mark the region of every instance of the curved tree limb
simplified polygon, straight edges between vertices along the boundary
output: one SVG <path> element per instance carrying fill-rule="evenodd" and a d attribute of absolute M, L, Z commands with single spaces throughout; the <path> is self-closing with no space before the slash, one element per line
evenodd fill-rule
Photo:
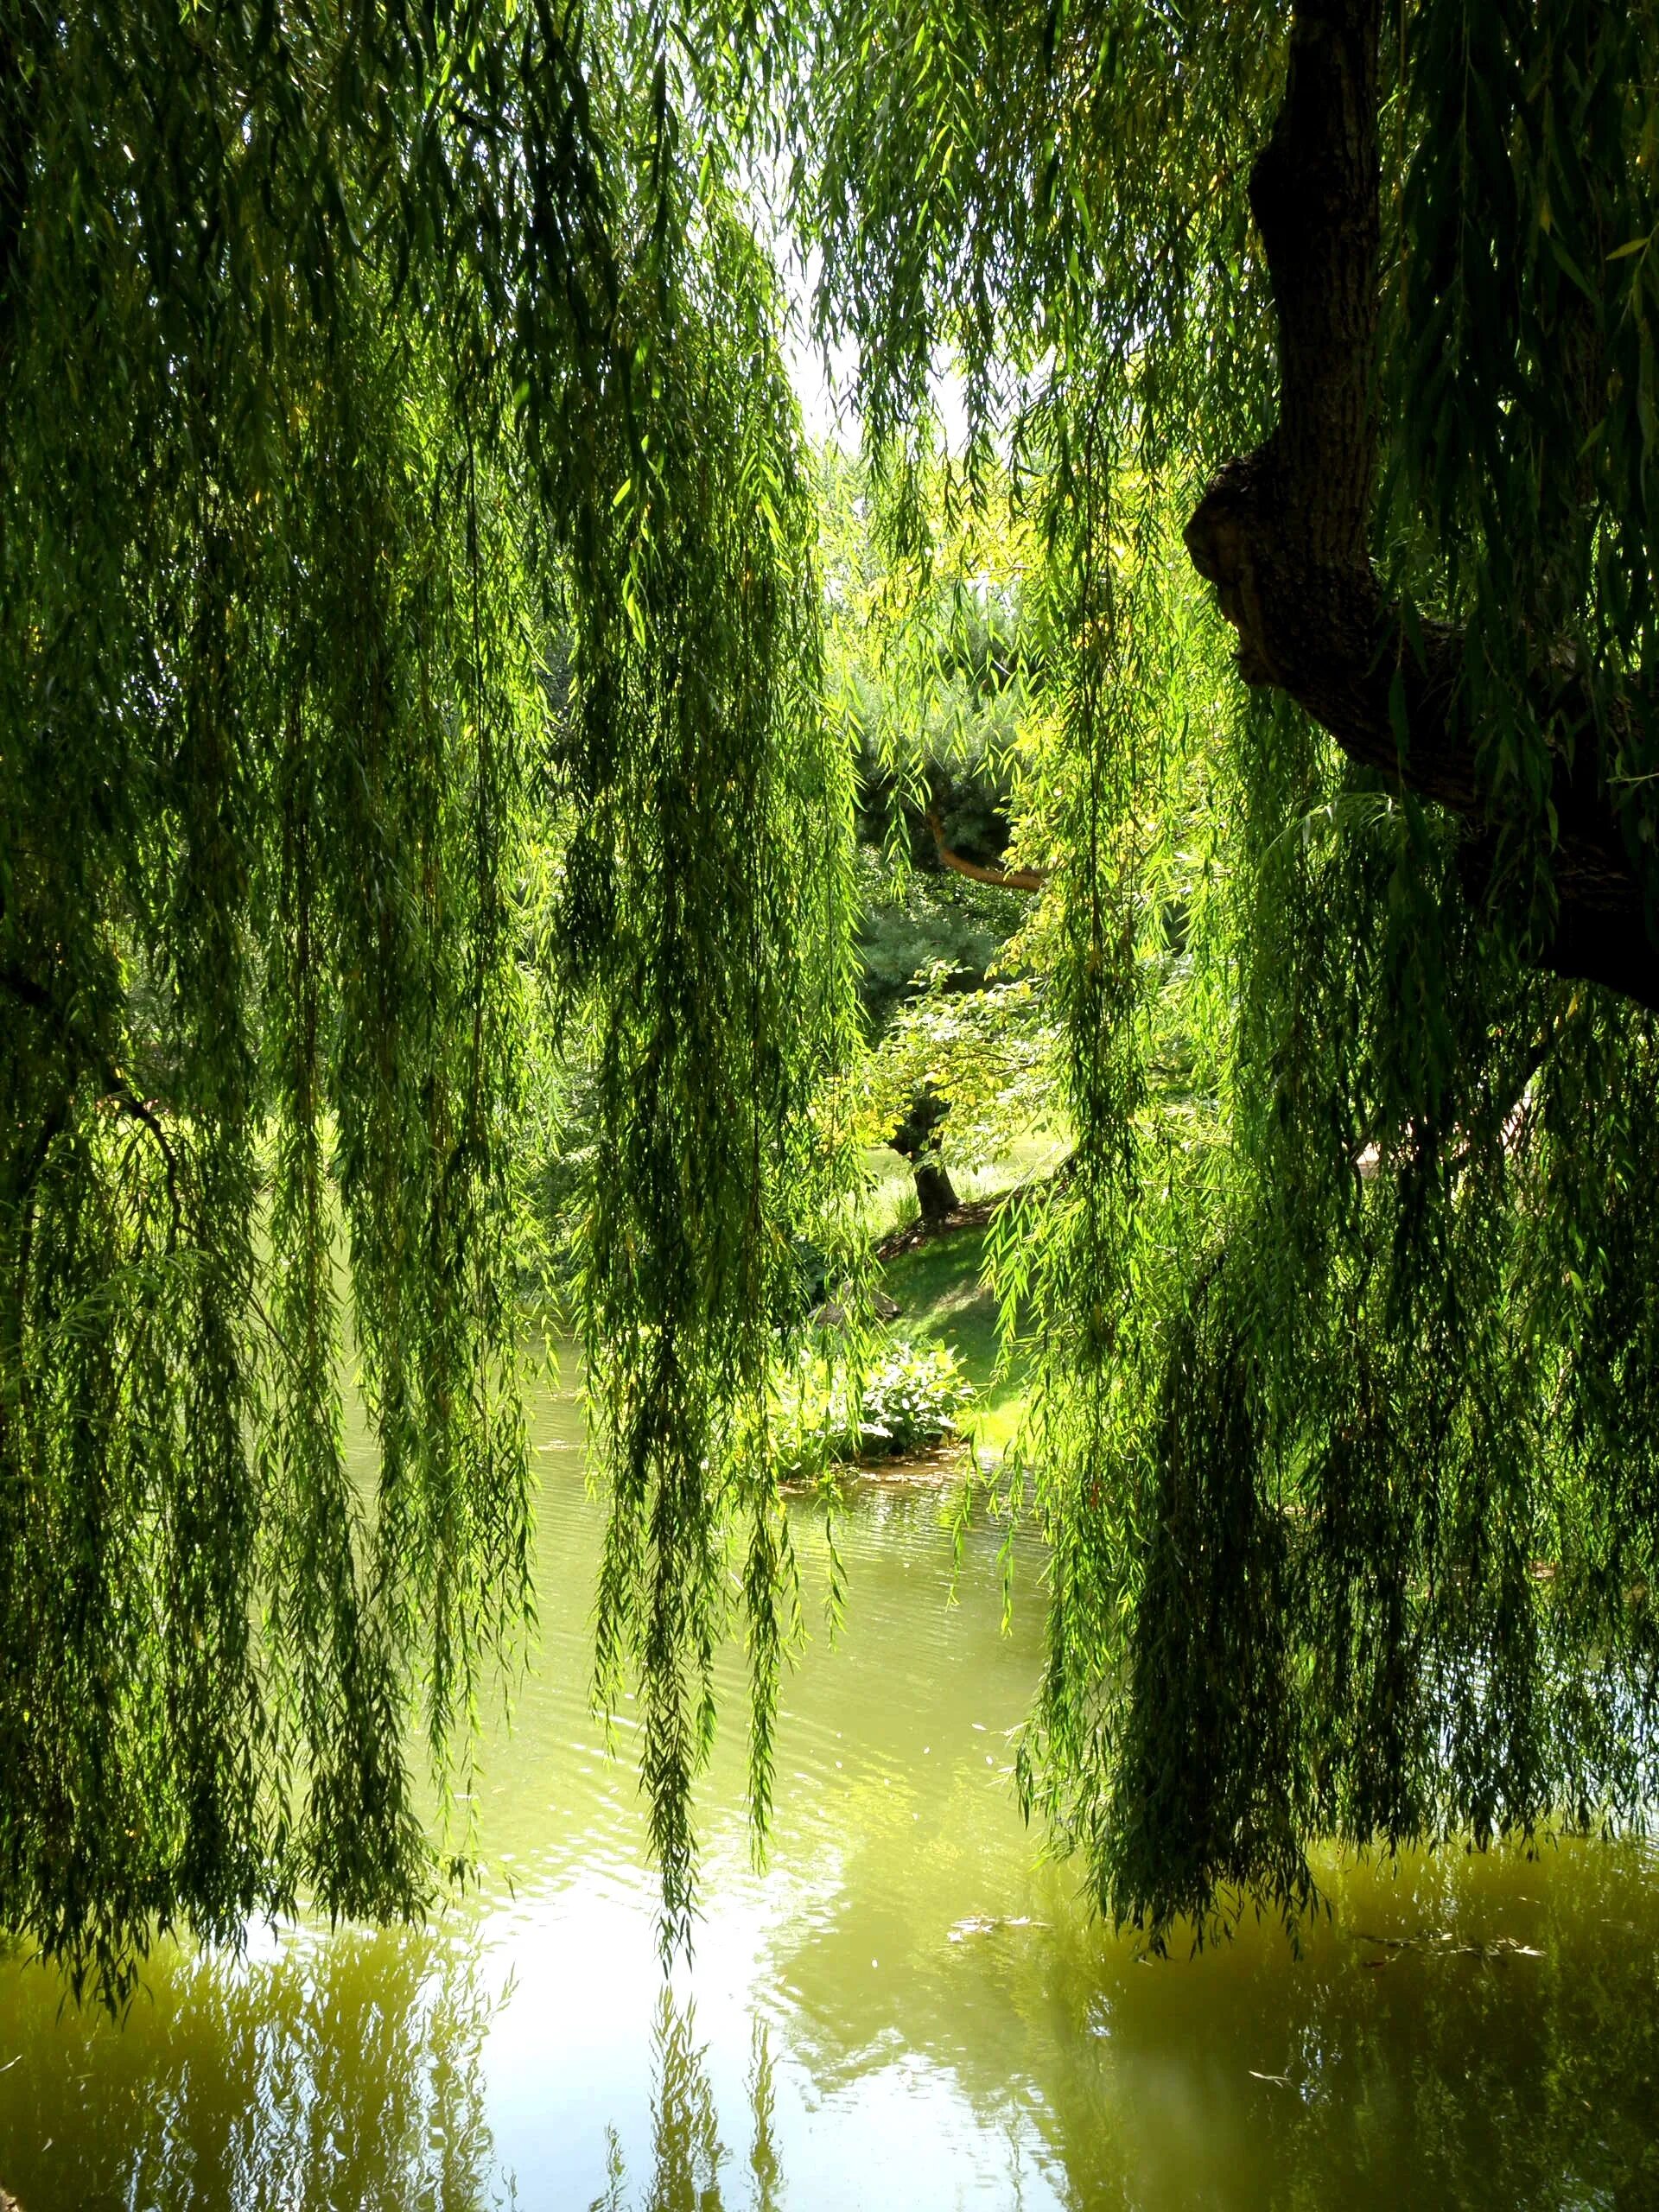
<path fill-rule="evenodd" d="M 946 842 L 940 817 L 936 809 L 925 809 L 924 817 L 935 844 L 940 861 L 946 869 L 978 882 L 1022 893 L 1039 893 L 1046 887 L 1047 871 L 1030 868 L 1006 869 L 971 860 L 956 851 Z"/>
<path fill-rule="evenodd" d="M 1473 856 L 1490 855 L 1495 841 L 1471 733 L 1460 710 L 1463 639 L 1454 628 L 1424 624 L 1420 641 L 1409 644 L 1400 610 L 1387 604 L 1368 555 L 1368 532 L 1378 450 L 1374 393 L 1380 229 L 1377 86 L 1382 0 L 1300 0 L 1292 22 L 1287 87 L 1270 138 L 1251 173 L 1250 203 L 1265 251 L 1279 323 L 1280 421 L 1262 447 L 1223 467 L 1189 522 L 1185 539 L 1197 569 L 1217 588 L 1222 613 L 1239 632 L 1238 670 L 1247 683 L 1282 689 L 1333 736 L 1348 757 L 1459 817 L 1474 833 Z M 1644 896 L 1618 806 L 1602 782 L 1587 697 L 1567 671 L 1552 702 L 1591 738 L 1559 765 L 1551 794 L 1559 828 L 1551 867 L 1560 906 L 1553 936 L 1531 956 L 1541 969 L 1600 983 L 1659 1011 L 1659 954 L 1647 927 Z"/>

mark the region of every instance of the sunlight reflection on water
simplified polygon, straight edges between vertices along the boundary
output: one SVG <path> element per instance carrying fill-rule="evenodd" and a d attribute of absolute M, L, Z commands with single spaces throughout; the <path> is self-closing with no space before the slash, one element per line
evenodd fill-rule
<path fill-rule="evenodd" d="M 241 1962 L 161 1954 L 124 2027 L 60 2010 L 57 1983 L 19 1963 L 0 1968 L 0 2176 L 28 2211 L 218 2212 L 482 2212 L 486 2206 L 677 2212 L 983 2205 L 1038 2208 L 1659 2204 L 1659 1871 L 1635 1847 L 1327 1870 L 1333 1913 L 1294 1957 L 1278 1934 L 1250 1926 L 1217 1953 L 1152 1964 L 1088 1922 L 1070 1871 L 1043 1866 L 1013 1803 L 1007 1767 L 1040 1656 L 1039 1559 L 1023 1551 L 1014 1633 L 1001 1636 L 995 1534 L 969 1542 L 958 1605 L 946 1605 L 950 1548 L 931 1498 L 876 1494 L 855 1509 L 840 1541 L 853 1579 L 848 1632 L 833 1654 L 817 1633 L 785 1694 L 771 1871 L 753 1874 L 741 1813 L 741 1726 L 729 1729 L 702 1796 L 705 1907 L 694 1961 L 663 1985 L 632 1774 L 604 1760 L 585 1698 L 597 1516 L 572 1448 L 546 1452 L 539 1557 L 543 1642 L 510 1738 L 488 1744 L 477 1788 L 486 1881 L 424 1932 L 257 1930 Z M 542 1443 L 578 1446 L 573 1407 L 549 1400 L 537 1411 Z M 797 1533 L 815 1603 L 815 1535 L 805 1515 Z"/>

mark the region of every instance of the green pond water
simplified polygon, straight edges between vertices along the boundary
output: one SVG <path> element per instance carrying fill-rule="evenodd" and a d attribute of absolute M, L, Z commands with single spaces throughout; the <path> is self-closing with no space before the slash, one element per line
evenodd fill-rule
<path fill-rule="evenodd" d="M 1393 1871 L 1326 1866 L 1332 1913 L 1294 1955 L 1279 1932 L 1249 1926 L 1220 1950 L 1151 1962 L 1089 1921 L 1071 1869 L 1042 1865 L 1010 1793 L 1011 1744 L 1039 1662 L 1040 1557 L 1022 1552 L 1013 1632 L 1002 1634 L 996 1531 L 970 1537 L 956 1605 L 947 1603 L 950 1549 L 934 1496 L 874 1491 L 854 1504 L 839 1539 L 851 1579 L 848 1624 L 833 1652 L 816 1633 L 784 1700 L 776 1838 L 767 1872 L 752 1871 L 741 1808 L 741 1713 L 735 1699 L 702 1804 L 706 1904 L 692 1963 L 663 1984 L 632 1771 L 604 1758 L 585 1700 L 598 1509 L 585 1497 L 575 1407 L 552 1399 L 539 1406 L 541 1645 L 509 1738 L 491 1742 L 479 1788 L 485 1885 L 421 1934 L 256 1929 L 241 1961 L 164 1953 L 122 2026 L 73 2009 L 38 1965 L 0 1966 L 0 2177 L 28 2212 L 189 2207 L 282 2212 L 509 2207 L 736 2212 L 736 2208 L 1174 2207 L 1659 2206 L 1659 1861 L 1636 1847 L 1552 1847 L 1536 1858 L 1450 1855 Z M 812 1517 L 797 1529 L 814 1607 L 823 1588 Z"/>

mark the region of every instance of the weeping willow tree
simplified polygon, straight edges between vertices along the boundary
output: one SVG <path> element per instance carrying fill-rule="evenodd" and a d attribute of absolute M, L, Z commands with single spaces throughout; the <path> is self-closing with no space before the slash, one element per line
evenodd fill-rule
<path fill-rule="evenodd" d="M 768 1368 L 800 1315 L 797 1231 L 834 1211 L 849 1026 L 849 771 L 821 714 L 812 509 L 753 209 L 779 194 L 820 273 L 820 320 L 855 346 L 864 429 L 899 543 L 923 552 L 933 372 L 956 359 L 973 425 L 963 495 L 1014 481 L 1039 550 L 1026 587 L 1046 708 L 1019 794 L 1075 1154 L 1066 1177 L 1005 1219 L 1000 1265 L 1010 1315 L 1034 1309 L 1039 1384 L 1026 1460 L 1053 1554 L 1050 1657 L 1022 1769 L 1029 1801 L 1084 1853 L 1105 1910 L 1150 1927 L 1309 1898 L 1311 1840 L 1490 1835 L 1635 1818 L 1653 1791 L 1659 1224 L 1646 1166 L 1659 1095 L 1654 878 L 1655 10 L 1583 0 L 1325 0 L 1206 7 L 824 0 L 818 7 L 198 6 L 0 7 L 0 1919 L 116 1994 L 157 1924 L 232 1937 L 256 1909 L 407 1914 L 432 1879 L 410 1751 L 423 1728 L 441 1771 L 531 1605 L 508 1217 L 531 976 L 594 1073 L 594 1128 L 577 1250 L 590 1391 L 613 1507 L 600 1596 L 599 1694 L 643 1682 L 645 1765 L 672 1930 L 692 1904 L 691 1785 L 712 1730 L 711 1659 L 736 1601 L 756 1670 L 752 1769 L 763 1809 L 792 1571 L 767 1460 Z M 353 1377 L 368 1450 L 347 1458 Z"/>
<path fill-rule="evenodd" d="M 1064 1007 L 1074 1172 L 1004 1230 L 1004 1291 L 1037 1296 L 1041 1375 L 1028 1460 L 1053 1553 L 1049 1657 L 1021 1769 L 1027 1796 L 1085 1856 L 1103 1907 L 1162 1940 L 1183 1915 L 1206 1933 L 1247 1897 L 1291 1916 L 1309 1902 L 1313 1838 L 1396 1845 L 1639 1820 L 1657 1783 L 1656 1106 L 1655 339 L 1658 19 L 1649 7 L 1324 0 L 1276 5 L 930 7 L 853 0 L 826 11 L 812 96 L 833 118 L 806 192 L 823 253 L 823 303 L 858 343 L 864 416 L 901 480 L 914 476 L 932 364 L 953 353 L 964 368 L 981 469 L 998 430 L 1038 483 L 1058 723 L 1027 797 L 1053 848 L 1056 1001 Z M 1205 584 L 1234 634 L 1236 669 L 1221 666 Z"/>
<path fill-rule="evenodd" d="M 248 1915 L 294 1904 L 385 1919 L 418 1910 L 439 1867 L 419 1816 L 413 1746 L 424 1731 L 441 1781 L 466 1745 L 486 1665 L 512 1650 L 529 1615 L 527 1476 L 508 1220 L 531 976 L 550 962 L 562 1017 L 600 1037 L 602 1165 L 588 1226 L 590 1375 L 619 1476 L 607 1585 L 642 1627 L 664 1867 L 686 1863 L 672 1821 L 706 1698 L 681 1662 L 711 1632 L 709 1567 L 770 1315 L 782 1306 L 804 1095 L 842 1024 L 837 773 L 822 744 L 798 429 L 778 359 L 775 281 L 734 209 L 727 156 L 654 15 L 550 6 L 180 8 L 117 1 L 0 12 L 0 1920 L 116 1999 L 158 1926 L 236 1940 Z M 749 1481 L 757 1659 L 777 1640 L 778 1516 Z M 550 808 L 562 873 L 537 886 Z"/>

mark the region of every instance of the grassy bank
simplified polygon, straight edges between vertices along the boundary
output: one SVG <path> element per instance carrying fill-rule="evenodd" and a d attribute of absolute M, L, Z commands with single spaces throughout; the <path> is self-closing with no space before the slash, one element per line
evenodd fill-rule
<path fill-rule="evenodd" d="M 996 1303 L 982 1275 L 988 1230 L 976 1227 L 944 1232 L 887 1262 L 881 1269 L 882 1287 L 901 1309 L 890 1323 L 893 1334 L 919 1346 L 940 1344 L 954 1346 L 976 1393 L 973 1433 L 977 1447 L 1001 1454 L 1016 1429 L 1025 1406 L 1025 1377 L 1020 1368 L 997 1376 Z"/>
<path fill-rule="evenodd" d="M 995 1195 L 1020 1184 L 1040 1179 L 1053 1171 L 1070 1147 L 1064 1133 L 1048 1132 L 1020 1139 L 996 1159 L 969 1168 L 953 1163 L 950 1175 L 960 1200 L 966 1205 Z M 867 1182 L 861 1210 L 871 1240 L 878 1243 L 916 1221 L 918 1211 L 913 1178 L 908 1165 L 887 1146 L 872 1147 L 863 1154 Z"/>

